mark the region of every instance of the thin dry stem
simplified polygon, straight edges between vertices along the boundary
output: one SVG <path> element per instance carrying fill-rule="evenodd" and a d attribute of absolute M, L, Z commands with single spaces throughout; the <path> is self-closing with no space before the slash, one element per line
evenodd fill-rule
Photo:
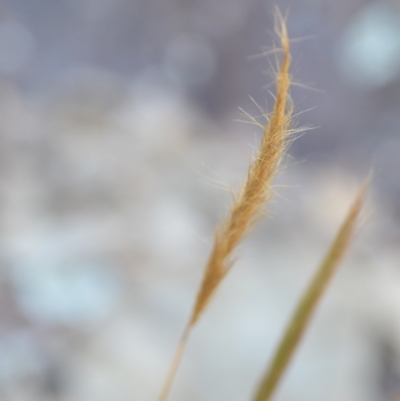
<path fill-rule="evenodd" d="M 288 107 L 290 80 L 289 69 L 290 63 L 289 41 L 284 18 L 278 13 L 279 23 L 279 33 L 282 49 L 282 59 L 280 68 L 277 75 L 275 105 L 270 116 L 265 115 L 268 124 L 263 128 L 264 132 L 259 151 L 249 169 L 247 179 L 239 195 L 233 204 L 229 217 L 219 225 L 214 236 L 214 243 L 197 296 L 193 310 L 185 330 L 186 335 L 182 339 L 162 391 L 159 401 L 165 401 L 167 397 L 190 331 L 196 323 L 208 304 L 215 291 L 233 264 L 232 255 L 239 243 L 250 230 L 260 216 L 261 210 L 273 195 L 271 188 L 272 181 L 278 169 L 279 163 L 288 143 L 288 137 L 292 133 L 291 126 L 292 107 Z"/>
<path fill-rule="evenodd" d="M 184 352 L 189 335 L 191 328 L 187 326 L 182 336 L 177 348 L 166 379 L 164 386 L 160 395 L 159 400 L 165 400 L 167 397 L 175 376 Z"/>
<path fill-rule="evenodd" d="M 328 252 L 303 296 L 299 302 L 270 366 L 260 384 L 257 392 L 254 401 L 266 401 L 270 400 L 298 345 L 314 311 L 332 276 L 337 269 L 351 243 L 355 230 L 357 221 L 364 203 L 369 180 L 367 180 L 361 188 L 353 204 L 350 209 L 346 218 Z"/>

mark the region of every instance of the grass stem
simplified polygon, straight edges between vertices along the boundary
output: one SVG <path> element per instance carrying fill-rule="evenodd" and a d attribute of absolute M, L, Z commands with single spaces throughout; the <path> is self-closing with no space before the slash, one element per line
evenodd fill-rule
<path fill-rule="evenodd" d="M 167 400 L 166 399 L 169 393 L 175 376 L 185 350 L 188 338 L 191 330 L 191 326 L 189 324 L 184 331 L 179 342 L 177 347 L 171 364 L 163 387 L 159 397 L 159 401 Z"/>
<path fill-rule="evenodd" d="M 326 288 L 348 249 L 351 243 L 355 230 L 357 221 L 365 200 L 366 191 L 370 180 L 366 180 L 360 189 L 358 194 L 348 213 L 348 214 L 329 250 L 312 280 L 299 303 L 285 332 L 270 366 L 262 380 L 253 401 L 269 401 L 274 393 L 296 349 L 305 331 L 315 309 Z"/>

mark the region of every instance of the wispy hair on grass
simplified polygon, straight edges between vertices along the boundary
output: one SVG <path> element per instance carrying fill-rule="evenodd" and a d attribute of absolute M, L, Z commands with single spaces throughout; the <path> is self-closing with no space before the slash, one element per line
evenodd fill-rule
<path fill-rule="evenodd" d="M 213 245 L 189 320 L 179 343 L 160 396 L 158 401 L 165 401 L 167 397 L 186 345 L 190 332 L 199 319 L 219 285 L 230 270 L 233 264 L 232 256 L 239 243 L 252 228 L 259 218 L 263 208 L 271 198 L 273 194 L 271 186 L 284 152 L 288 145 L 290 136 L 294 131 L 292 127 L 292 108 L 289 98 L 289 91 L 291 80 L 289 69 L 291 60 L 288 34 L 283 17 L 278 13 L 278 23 L 277 28 L 281 44 L 282 59 L 276 79 L 276 90 L 274 107 L 270 115 L 264 115 L 267 124 L 263 127 L 263 135 L 259 149 L 248 171 L 247 178 L 240 193 L 234 201 L 228 218 L 221 222 L 215 232 Z"/>

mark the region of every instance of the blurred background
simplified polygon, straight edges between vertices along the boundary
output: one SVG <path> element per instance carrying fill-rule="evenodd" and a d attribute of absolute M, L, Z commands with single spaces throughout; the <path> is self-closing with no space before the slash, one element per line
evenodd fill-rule
<path fill-rule="evenodd" d="M 237 191 L 262 133 L 254 126 L 236 121 L 245 119 L 238 107 L 256 117 L 261 114 L 249 96 L 269 112 L 273 104 L 275 57 L 265 55 L 279 43 L 274 32 L 275 7 L 288 14 L 295 84 L 292 91 L 299 126 L 313 127 L 293 143 L 275 185 L 277 195 L 268 208 L 268 215 L 240 248 L 237 262 L 193 334 L 170 397 L 175 401 L 249 400 L 300 295 L 335 234 L 361 181 L 373 168 L 373 178 L 366 221 L 351 252 L 325 296 L 275 400 L 282 401 L 395 401 L 400 391 L 400 1 L 314 0 L 0 0 L 0 399 L 6 401 L 148 401 L 156 399 L 192 305 L 210 247 L 215 224 L 227 213 L 231 200 L 230 188 Z"/>

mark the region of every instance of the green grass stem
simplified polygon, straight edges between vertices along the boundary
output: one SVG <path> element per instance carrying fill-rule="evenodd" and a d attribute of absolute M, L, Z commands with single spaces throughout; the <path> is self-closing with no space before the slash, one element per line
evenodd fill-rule
<path fill-rule="evenodd" d="M 299 303 L 285 332 L 274 356 L 271 365 L 262 379 L 253 401 L 267 401 L 271 399 L 305 331 L 315 309 L 326 288 L 344 256 L 350 245 L 355 231 L 357 221 L 365 200 L 366 191 L 368 186 L 369 179 L 362 186 L 354 202 L 349 211 L 346 219 L 342 225 L 334 241 Z"/>

